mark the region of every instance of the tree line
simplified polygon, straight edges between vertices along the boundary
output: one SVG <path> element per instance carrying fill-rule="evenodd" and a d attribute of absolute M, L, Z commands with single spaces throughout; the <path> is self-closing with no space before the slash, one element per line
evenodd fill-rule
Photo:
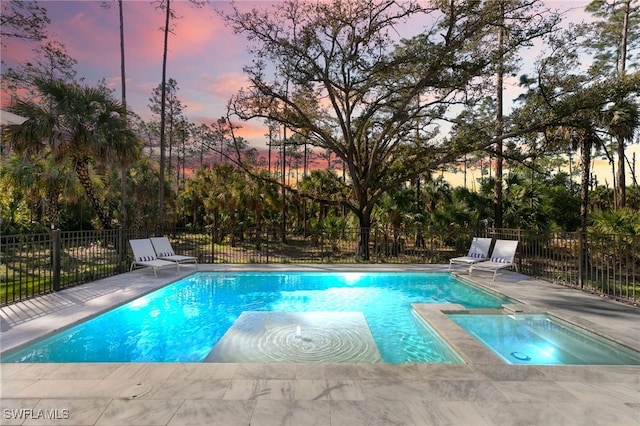
<path fill-rule="evenodd" d="M 3 2 L 3 40 L 22 36 L 36 40 L 36 60 L 2 72 L 3 93 L 12 93 L 10 110 L 28 119 L 24 123 L 3 127 L 2 183 L 8 190 L 1 195 L 3 233 L 41 226 L 70 228 L 134 226 L 260 226 L 308 228 L 353 225 L 360 229 L 359 255 L 368 258 L 368 230 L 377 225 L 406 226 L 410 223 L 442 230 L 485 223 L 492 226 L 585 231 L 597 213 L 601 219 L 613 212 L 638 226 L 638 189 L 634 171 L 632 185 L 627 185 L 626 146 L 634 142 L 640 121 L 638 60 L 640 16 L 638 0 L 593 0 L 585 10 L 594 18 L 588 23 L 573 24 L 538 0 L 424 1 L 366 0 L 321 2 L 290 0 L 248 10 L 238 3 L 219 14 L 238 36 L 246 37 L 253 62 L 243 68 L 250 84 L 229 99 L 226 116 L 212 118 L 210 125 L 189 123 L 176 79 L 166 76 L 166 54 L 175 14 L 170 0 L 151 2 L 165 12 L 163 78 L 148 100 L 154 118 L 146 123 L 126 105 L 124 53 L 121 58 L 123 87 L 120 98 L 103 83 L 94 88 L 83 84 L 74 71 L 75 62 L 60 43 L 48 39 L 46 9 L 33 2 Z M 477 191 L 451 187 L 440 177 L 443 170 L 457 170 L 468 161 L 489 163 L 490 174 L 479 177 Z M 263 121 L 267 150 L 254 147 L 237 134 L 243 120 Z M 612 189 L 595 184 L 591 169 L 594 155 L 608 157 L 616 176 Z M 543 46 L 532 73 L 519 75 L 525 48 Z M 505 84 L 517 76 L 521 94 L 511 106 L 504 104 Z M 396 28 L 411 22 L 416 34 L 401 39 Z M 124 48 L 122 2 L 118 0 L 122 52 Z M 567 171 L 563 164 L 577 155 L 580 166 Z M 203 1 L 191 1 L 194 7 L 206 6 Z"/>

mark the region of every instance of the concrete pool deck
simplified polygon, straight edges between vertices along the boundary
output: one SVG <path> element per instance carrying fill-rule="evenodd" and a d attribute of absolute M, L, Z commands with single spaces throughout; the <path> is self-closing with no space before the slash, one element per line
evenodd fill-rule
<path fill-rule="evenodd" d="M 419 305 L 418 312 L 467 360 L 465 365 L 404 364 L 185 363 L 0 364 L 0 424 L 121 425 L 397 425 L 640 425 L 640 366 L 530 366 L 506 365 L 440 313 L 449 305 Z M 177 276 L 174 270 L 159 270 L 157 280 L 150 270 L 138 270 L 0 308 L 0 348 L 3 352 L 119 305 L 195 271 L 185 266 Z M 490 273 L 475 272 L 470 281 L 520 301 L 519 310 L 552 314 L 640 351 L 640 308 L 634 307 L 511 272 L 500 273 L 494 283 Z M 200 271 L 446 271 L 446 265 L 278 265 L 200 265 Z M 469 279 L 465 268 L 458 268 L 461 278 Z"/>

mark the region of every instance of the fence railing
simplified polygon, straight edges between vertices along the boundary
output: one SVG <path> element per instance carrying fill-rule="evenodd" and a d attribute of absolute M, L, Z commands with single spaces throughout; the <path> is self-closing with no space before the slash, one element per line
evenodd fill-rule
<path fill-rule="evenodd" d="M 359 245 L 362 240 L 357 230 L 350 230 L 327 233 L 288 231 L 283 235 L 281 229 L 205 229 L 197 230 L 177 229 L 164 232 L 177 252 L 197 257 L 200 263 L 422 263 L 429 264 L 448 263 L 449 258 L 467 253 L 472 236 L 483 236 L 520 241 L 516 261 L 522 273 L 567 286 L 578 287 L 621 300 L 636 303 L 640 298 L 640 245 L 638 240 L 607 236 L 587 239 L 587 258 L 580 269 L 578 233 L 531 234 L 521 230 L 491 229 L 459 232 L 453 235 L 424 231 L 387 231 L 379 229 L 370 229 L 366 253 Z M 0 236 L 0 305 L 10 304 L 31 297 L 126 272 L 132 259 L 128 239 L 145 238 L 158 234 L 152 229 L 118 229 L 93 231 L 54 231 L 44 234 Z M 582 281 L 579 276 L 579 270 L 583 270 Z"/>

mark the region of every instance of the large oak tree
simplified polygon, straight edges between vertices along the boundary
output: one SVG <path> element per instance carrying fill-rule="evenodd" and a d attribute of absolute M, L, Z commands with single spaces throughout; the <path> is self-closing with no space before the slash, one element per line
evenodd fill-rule
<path fill-rule="evenodd" d="M 236 7 L 225 17 L 237 33 L 247 36 L 255 61 L 244 68 L 251 85 L 237 94 L 231 103 L 233 111 L 243 119 L 264 118 L 281 124 L 302 137 L 311 146 L 334 153 L 342 161 L 347 172 L 347 179 L 336 178 L 335 184 L 340 188 L 329 201 L 341 204 L 353 212 L 359 221 L 360 235 L 357 254 L 369 259 L 369 230 L 372 224 L 371 213 L 383 194 L 478 147 L 467 144 L 453 144 L 438 136 L 439 125 L 446 121 L 453 107 L 474 104 L 488 86 L 487 78 L 498 53 L 484 48 L 490 22 L 496 22 L 498 11 L 483 2 L 439 1 L 424 7 L 424 2 L 384 0 L 311 2 L 287 0 L 270 9 L 255 9 L 245 13 Z M 413 36 L 399 41 L 398 30 L 409 18 L 413 18 Z M 424 23 L 424 28 L 415 25 L 415 21 Z"/>

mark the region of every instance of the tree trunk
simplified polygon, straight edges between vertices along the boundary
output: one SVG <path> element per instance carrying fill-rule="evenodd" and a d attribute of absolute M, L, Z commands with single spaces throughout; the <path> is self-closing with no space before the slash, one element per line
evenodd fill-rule
<path fill-rule="evenodd" d="M 582 166 L 581 189 L 580 223 L 579 242 L 579 253 L 578 283 L 581 289 L 584 284 L 584 278 L 587 262 L 587 243 L 586 239 L 589 199 L 590 161 L 591 163 L 591 143 L 589 138 L 584 136 L 580 143 L 580 147 L 582 154 Z"/>
<path fill-rule="evenodd" d="M 503 96 L 504 60 L 501 54 L 498 65 L 496 88 L 496 95 L 497 99 L 496 108 L 497 139 L 496 146 L 496 160 L 494 190 L 494 215 L 495 227 L 499 229 L 503 227 L 503 211 L 502 207 L 503 199 L 503 143 L 502 139 L 503 129 Z M 504 26 L 500 24 L 499 29 L 499 35 L 498 46 L 500 55 L 503 50 L 505 33 Z M 500 2 L 502 16 L 504 16 L 504 5 Z"/>
<path fill-rule="evenodd" d="M 89 160 L 86 158 L 76 158 L 74 162 L 74 168 L 82 186 L 83 187 L 94 212 L 98 217 L 101 224 L 104 229 L 111 229 L 111 222 L 103 206 L 95 193 L 89 172 Z"/>
<path fill-rule="evenodd" d="M 58 203 L 59 195 L 59 191 L 56 189 L 52 190 L 47 192 L 48 215 L 51 230 L 52 229 L 59 229 L 59 201 Z"/>
<path fill-rule="evenodd" d="M 624 138 L 618 136 L 617 141 L 617 154 L 618 158 L 617 179 L 617 186 L 618 190 L 617 197 L 617 207 L 622 208 L 626 207 L 626 187 L 625 170 L 626 172 L 625 163 L 625 143 Z"/>
<path fill-rule="evenodd" d="M 121 65 L 121 79 L 122 101 L 125 111 L 124 119 L 127 120 L 126 113 L 127 115 L 126 88 L 125 61 L 124 30 L 123 7 L 123 0 L 118 0 L 119 10 L 120 32 L 120 43 Z M 122 166 L 121 171 L 121 228 L 127 228 L 128 222 L 126 205 L 127 191 L 127 167 Z"/>
<path fill-rule="evenodd" d="M 370 261 L 370 250 L 369 246 L 371 227 L 371 223 L 370 212 L 365 211 L 358 214 L 359 221 L 358 230 L 357 240 L 356 255 L 360 257 L 364 261 Z"/>
<path fill-rule="evenodd" d="M 618 203 L 617 207 L 622 208 L 626 207 L 626 199 L 625 158 L 625 141 L 623 137 L 618 136 L 617 140 L 618 146 L 617 150 L 618 158 L 617 182 L 618 188 Z M 631 0 L 624 0 L 624 15 L 622 33 L 619 55 L 619 64 L 618 68 L 620 78 L 624 78 L 626 71 L 626 61 L 627 45 L 629 18 L 631 4 Z"/>
<path fill-rule="evenodd" d="M 282 207 L 281 237 L 282 244 L 286 244 L 286 218 L 287 214 L 286 203 L 286 188 L 285 184 L 286 174 L 286 146 L 287 138 L 286 127 L 284 127 L 283 133 L 284 137 L 282 143 L 282 147 L 281 154 L 282 158 L 281 167 L 282 167 L 281 174 L 281 178 L 282 180 L 281 185 Z"/>
<path fill-rule="evenodd" d="M 166 73 L 168 46 L 169 25 L 171 13 L 170 4 L 170 0 L 166 0 L 166 12 L 164 34 L 163 61 L 162 66 L 162 79 L 160 125 L 160 155 L 158 199 L 158 225 L 161 229 L 164 228 L 164 191 L 165 169 L 165 159 L 164 155 L 165 145 L 165 129 L 166 97 Z"/>

